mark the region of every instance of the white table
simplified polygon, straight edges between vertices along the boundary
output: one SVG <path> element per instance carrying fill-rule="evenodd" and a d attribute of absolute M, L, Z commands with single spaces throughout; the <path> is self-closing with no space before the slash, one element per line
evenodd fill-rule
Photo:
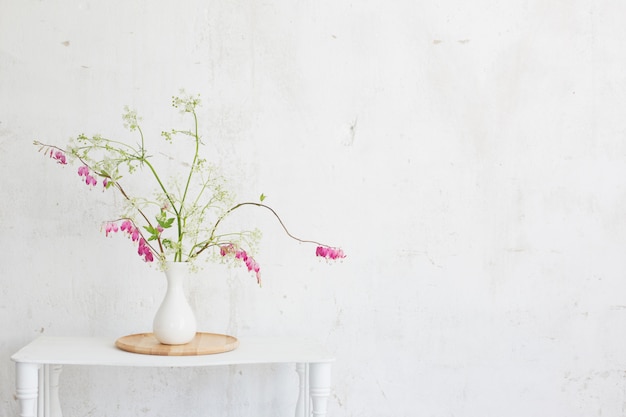
<path fill-rule="evenodd" d="M 61 417 L 61 409 L 58 397 L 59 376 L 63 365 L 143 367 L 194 367 L 281 363 L 295 363 L 299 379 L 299 392 L 296 409 L 295 417 L 326 416 L 328 395 L 330 394 L 331 368 L 334 358 L 323 349 L 313 344 L 289 339 L 275 338 L 240 339 L 239 347 L 233 351 L 219 354 L 195 356 L 161 356 L 137 354 L 123 351 L 115 347 L 115 340 L 107 338 L 77 337 L 57 337 L 41 336 L 14 354 L 11 358 L 16 364 L 16 396 L 19 403 L 20 417 Z"/>

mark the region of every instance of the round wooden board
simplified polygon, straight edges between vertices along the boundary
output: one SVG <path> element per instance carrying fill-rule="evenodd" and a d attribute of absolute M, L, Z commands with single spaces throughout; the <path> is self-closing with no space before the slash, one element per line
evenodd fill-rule
<path fill-rule="evenodd" d="M 162 344 L 154 337 L 153 333 L 143 333 L 124 336 L 116 340 L 116 346 L 121 349 L 128 352 L 151 355 L 174 356 L 188 356 L 213 354 L 227 352 L 236 349 L 239 343 L 235 337 L 227 335 L 210 333 L 204 333 L 198 332 L 192 341 L 186 344 L 180 345 L 168 345 Z"/>

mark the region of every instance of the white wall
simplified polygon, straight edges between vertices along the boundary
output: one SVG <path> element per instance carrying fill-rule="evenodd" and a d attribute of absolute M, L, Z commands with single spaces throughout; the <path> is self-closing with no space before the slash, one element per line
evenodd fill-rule
<path fill-rule="evenodd" d="M 245 273 L 216 267 L 191 285 L 202 328 L 240 335 L 290 335 L 320 339 L 337 356 L 330 416 L 529 417 L 623 416 L 626 405 L 626 175 L 626 25 L 626 5 L 619 1 L 394 1 L 265 2 L 223 1 L 70 1 L 0 0 L 0 251 L 2 258 L 0 297 L 0 415 L 16 415 L 12 353 L 40 334 L 118 336 L 147 330 L 165 285 L 160 273 L 143 265 L 124 239 L 105 239 L 98 227 L 114 213 L 115 199 L 79 184 L 73 168 L 58 169 L 32 147 L 32 139 L 59 143 L 80 132 L 124 135 L 119 117 L 125 103 L 139 109 L 150 136 L 173 126 L 168 98 L 182 88 L 203 94 L 203 134 L 236 183 L 242 200 L 266 193 L 295 233 L 344 246 L 350 258 L 332 267 L 313 259 L 309 248 L 293 244 L 269 221 L 260 258 L 266 283 L 260 291 Z M 66 416 L 279 416 L 293 413 L 296 374 L 290 366 L 210 370 L 96 369 L 64 368 L 61 393 Z"/>

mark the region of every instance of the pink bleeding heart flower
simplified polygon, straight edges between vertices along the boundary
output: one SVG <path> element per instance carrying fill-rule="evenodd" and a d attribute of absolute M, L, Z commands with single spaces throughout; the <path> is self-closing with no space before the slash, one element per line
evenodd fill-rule
<path fill-rule="evenodd" d="M 97 185 L 97 181 L 95 177 L 91 175 L 90 174 L 89 168 L 87 165 L 83 165 L 78 168 L 78 175 L 82 177 L 85 177 L 85 183 L 89 186 L 93 186 Z"/>
<path fill-rule="evenodd" d="M 139 256 L 143 257 L 145 262 L 154 262 L 154 255 L 150 247 L 140 233 L 138 228 L 136 228 L 130 220 L 127 219 L 122 221 L 120 226 L 115 222 L 108 222 L 105 226 L 105 232 L 107 237 L 111 233 L 121 231 L 128 235 L 131 239 L 134 242 L 138 241 L 138 245 L 137 252 Z"/>
<path fill-rule="evenodd" d="M 134 226 L 130 232 L 131 239 L 133 242 L 137 241 L 140 237 L 140 233 L 138 228 L 135 227 Z"/>
<path fill-rule="evenodd" d="M 154 260 L 152 252 L 144 238 L 139 239 L 138 252 L 139 255 L 144 257 L 144 261 L 147 262 L 151 262 Z"/>
<path fill-rule="evenodd" d="M 259 264 L 250 256 L 243 250 L 240 250 L 235 253 L 235 258 L 241 259 L 245 264 L 248 270 L 255 273 L 257 279 L 257 283 L 261 286 L 261 281 L 260 268 Z"/>
<path fill-rule="evenodd" d="M 115 233 L 119 231 L 123 232 L 129 236 L 133 241 L 139 240 L 140 235 L 138 229 L 134 227 L 133 223 L 129 220 L 123 220 L 118 226 L 118 222 L 107 222 L 105 225 L 105 232 L 107 236 L 111 233 Z"/>
<path fill-rule="evenodd" d="M 229 244 L 225 245 L 221 245 L 220 248 L 220 254 L 222 257 L 235 252 L 235 249 L 233 244 Z"/>
<path fill-rule="evenodd" d="M 338 248 L 334 248 L 322 246 L 318 246 L 316 249 L 316 256 L 324 258 L 333 260 L 345 258 L 346 256 L 342 249 Z"/>
<path fill-rule="evenodd" d="M 59 150 L 54 151 L 51 148 L 50 153 L 50 158 L 51 158 L 55 159 L 58 163 L 63 165 L 67 165 L 67 162 L 65 153 Z"/>
<path fill-rule="evenodd" d="M 234 254 L 234 257 L 243 261 L 249 271 L 255 273 L 257 279 L 257 283 L 261 286 L 261 279 L 260 266 L 252 257 L 248 255 L 246 251 L 242 249 L 236 249 L 233 244 L 229 244 L 225 245 L 220 245 L 220 255 L 223 256 Z"/>
<path fill-rule="evenodd" d="M 110 222 L 106 224 L 105 229 L 105 235 L 108 237 L 111 232 L 116 232 L 120 229 L 118 229 L 118 225 L 114 222 Z"/>
<path fill-rule="evenodd" d="M 124 220 L 121 225 L 120 228 L 120 230 L 130 233 L 131 229 L 132 231 L 133 226 L 132 222 L 129 220 Z"/>

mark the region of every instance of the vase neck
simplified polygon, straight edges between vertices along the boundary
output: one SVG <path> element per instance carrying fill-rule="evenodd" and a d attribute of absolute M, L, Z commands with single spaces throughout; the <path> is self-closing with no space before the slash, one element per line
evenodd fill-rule
<path fill-rule="evenodd" d="M 168 282 L 168 286 L 178 286 L 182 287 L 189 273 L 189 267 L 188 263 L 182 262 L 167 262 L 166 265 L 165 274 Z"/>

